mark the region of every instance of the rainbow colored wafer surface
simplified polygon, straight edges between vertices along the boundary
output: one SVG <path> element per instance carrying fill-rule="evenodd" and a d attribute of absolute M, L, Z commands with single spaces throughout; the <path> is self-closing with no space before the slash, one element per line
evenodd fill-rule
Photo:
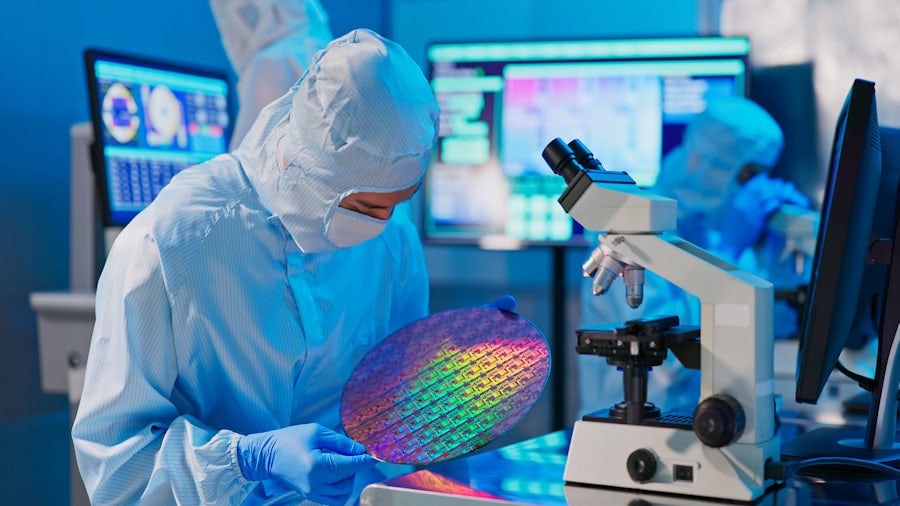
<path fill-rule="evenodd" d="M 517 314 L 491 308 L 464 308 L 437 313 L 412 323 L 391 335 L 365 356 L 355 369 L 343 392 L 341 410 L 344 427 L 348 436 L 364 444 L 370 454 L 381 460 L 398 463 L 427 464 L 456 457 L 477 449 L 509 430 L 531 409 L 541 394 L 549 376 L 550 358 L 546 339 L 532 323 Z"/>

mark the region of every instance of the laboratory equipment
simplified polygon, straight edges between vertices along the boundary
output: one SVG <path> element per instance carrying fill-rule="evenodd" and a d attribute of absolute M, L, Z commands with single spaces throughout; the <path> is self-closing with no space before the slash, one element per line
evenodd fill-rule
<path fill-rule="evenodd" d="M 601 295 L 621 273 L 631 272 L 625 279 L 630 304 L 640 304 L 643 268 L 650 270 L 698 297 L 702 306 L 698 343 L 695 329 L 682 329 L 670 315 L 655 319 L 628 322 L 614 329 L 587 328 L 578 330 L 579 351 L 608 356 L 626 366 L 623 381 L 626 398 L 621 409 L 600 410 L 575 423 L 564 475 L 566 483 L 609 486 L 629 489 L 748 501 L 762 496 L 775 481 L 765 476 L 766 463 L 779 461 L 779 440 L 775 433 L 773 363 L 772 284 L 723 261 L 675 235 L 677 202 L 642 190 L 626 172 L 606 171 L 579 139 L 566 144 L 557 137 L 541 153 L 552 170 L 564 178 L 568 186 L 558 199 L 566 213 L 586 229 L 601 232 L 599 244 L 583 267 L 585 275 L 594 277 L 594 292 Z M 646 370 L 673 345 L 684 350 L 686 366 L 701 369 L 700 403 L 672 413 L 658 413 L 646 400 Z"/>
<path fill-rule="evenodd" d="M 360 506 L 485 506 L 489 505 L 506 506 L 540 505 L 545 506 L 713 506 L 725 504 L 743 504 L 715 499 L 603 487 L 586 487 L 563 483 L 563 477 L 567 451 L 570 446 L 571 430 L 564 430 L 545 434 L 497 449 L 476 453 L 457 460 L 436 464 L 403 476 L 393 477 L 366 487 L 360 497 Z M 865 479 L 838 477 L 826 480 L 814 480 L 798 476 L 785 482 L 784 487 L 775 487 L 750 504 L 754 506 L 824 506 L 828 505 L 851 506 L 897 505 L 897 480 L 892 478 L 873 474 Z"/>
<path fill-rule="evenodd" d="M 445 310 L 415 321 L 393 333 L 367 354 L 356 367 L 344 388 L 341 400 L 341 418 L 346 432 L 351 438 L 364 444 L 370 454 L 383 461 L 411 464 L 428 464 L 457 457 L 481 447 L 507 432 L 527 414 L 538 400 L 549 378 L 550 360 L 548 345 L 542 333 L 529 321 L 516 313 L 489 307 Z"/>
<path fill-rule="evenodd" d="M 639 186 L 651 186 L 656 180 L 664 155 L 681 143 L 684 130 L 691 118 L 705 109 L 708 98 L 746 96 L 749 40 L 739 37 L 692 37 L 678 38 L 520 42 L 438 43 L 428 47 L 431 84 L 442 110 L 440 135 L 423 187 L 423 236 L 429 242 L 476 244 L 486 248 L 520 247 L 531 244 L 584 244 L 583 229 L 554 203 L 565 184 L 550 172 L 538 155 L 550 133 L 577 134 L 586 142 L 609 154 L 604 163 L 610 169 L 627 169 Z"/>
<path fill-rule="evenodd" d="M 900 326 L 900 249 L 894 246 L 900 234 L 897 203 L 898 161 L 882 154 L 897 156 L 897 144 L 890 144 L 882 151 L 881 138 L 897 143 L 897 132 L 879 130 L 874 83 L 856 78 L 847 96 L 835 130 L 827 187 L 822 208 L 822 228 L 818 238 L 808 301 L 803 316 L 802 335 L 798 352 L 796 398 L 798 402 L 816 403 L 844 348 L 859 330 L 857 316 L 868 316 L 875 320 L 878 352 L 874 378 L 869 380 L 872 393 L 865 432 L 850 427 L 818 429 L 785 444 L 785 455 L 794 458 L 839 456 L 878 461 L 897 460 L 900 456 L 895 430 L 899 371 L 897 355 Z M 878 267 L 881 279 L 875 284 L 866 271 Z"/>
<path fill-rule="evenodd" d="M 888 286 L 884 281 L 888 278 L 890 265 L 882 263 L 867 261 L 862 278 L 853 327 L 846 346 L 852 350 L 858 350 L 871 340 L 878 340 L 880 325 L 885 309 L 885 299 Z M 900 128 L 879 126 L 880 134 L 882 164 L 880 180 L 871 231 L 871 237 L 886 238 L 894 236 L 895 222 L 897 214 L 889 211 L 896 208 L 900 178 Z M 865 372 L 870 375 L 874 374 L 874 370 Z"/>
<path fill-rule="evenodd" d="M 774 291 L 776 304 L 781 303 L 790 308 L 795 316 L 796 328 L 786 321 L 779 321 L 780 328 L 775 328 L 776 349 L 779 345 L 778 340 L 791 339 L 791 344 L 795 344 L 800 329 L 802 312 L 808 292 L 808 285 L 820 222 L 820 212 L 791 204 L 784 204 L 768 219 L 767 228 L 769 233 L 780 235 L 783 241 L 780 250 L 769 252 L 772 257 L 768 259 L 772 263 L 764 277 L 780 280 Z M 791 390 L 794 382 L 791 378 Z"/>
<path fill-rule="evenodd" d="M 122 227 L 146 207 L 175 174 L 190 166 L 198 164 L 226 151 L 231 129 L 230 85 L 227 76 L 221 72 L 95 49 L 87 49 L 84 54 L 93 130 L 92 156 L 105 227 Z"/>
<path fill-rule="evenodd" d="M 818 233 L 820 213 L 806 208 L 790 204 L 783 204 L 771 217 L 768 221 L 767 230 L 784 235 L 785 241 L 784 247 L 779 258 L 779 262 L 793 262 L 796 274 L 800 275 L 807 271 L 806 260 L 814 255 L 816 239 Z"/>

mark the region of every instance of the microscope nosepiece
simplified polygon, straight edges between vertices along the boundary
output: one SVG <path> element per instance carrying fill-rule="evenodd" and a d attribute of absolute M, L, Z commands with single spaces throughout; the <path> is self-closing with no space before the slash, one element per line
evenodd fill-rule
<path fill-rule="evenodd" d="M 632 285 L 626 284 L 626 301 L 629 306 L 633 309 L 638 308 L 641 304 L 643 300 L 643 285 Z"/>
<path fill-rule="evenodd" d="M 592 292 L 596 295 L 601 295 L 607 292 L 612 283 L 622 272 L 625 266 L 611 256 L 605 255 L 600 261 L 598 267 L 592 286 Z"/>
<path fill-rule="evenodd" d="M 606 293 L 614 280 L 617 278 L 617 274 L 606 269 L 600 268 L 594 279 L 592 286 L 592 293 L 595 295 L 601 295 Z"/>
<path fill-rule="evenodd" d="M 596 274 L 602 260 L 605 255 L 601 246 L 597 246 L 590 254 L 587 260 L 582 264 L 582 270 L 584 277 L 592 277 Z"/>
<path fill-rule="evenodd" d="M 643 300 L 643 289 L 645 276 L 644 269 L 637 266 L 629 265 L 624 268 L 623 276 L 625 284 L 625 289 L 626 301 L 629 306 L 634 309 L 640 306 Z"/>

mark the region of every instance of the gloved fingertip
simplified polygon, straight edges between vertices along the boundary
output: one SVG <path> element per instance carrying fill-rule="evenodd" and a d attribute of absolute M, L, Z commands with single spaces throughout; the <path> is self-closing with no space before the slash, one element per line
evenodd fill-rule
<path fill-rule="evenodd" d="M 356 440 L 349 437 L 350 436 L 345 436 L 350 444 L 348 449 L 344 453 L 348 455 L 362 455 L 368 453 L 364 444 Z"/>
<path fill-rule="evenodd" d="M 355 455 L 350 457 L 350 465 L 355 468 L 360 469 L 364 469 L 372 467 L 376 465 L 379 461 L 371 455 L 367 454 L 363 454 L 359 455 Z"/>
<path fill-rule="evenodd" d="M 516 304 L 516 299 L 512 295 L 506 294 L 496 300 L 491 306 L 501 310 L 512 312 L 515 310 Z"/>
<path fill-rule="evenodd" d="M 321 448 L 335 452 L 342 455 L 354 455 L 365 454 L 366 451 L 364 445 L 352 439 L 345 435 L 329 430 L 321 432 L 319 437 L 316 442 Z"/>

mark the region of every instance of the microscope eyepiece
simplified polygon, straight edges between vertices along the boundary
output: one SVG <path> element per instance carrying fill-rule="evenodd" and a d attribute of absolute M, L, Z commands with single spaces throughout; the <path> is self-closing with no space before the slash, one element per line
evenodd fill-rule
<path fill-rule="evenodd" d="M 542 152 L 542 156 L 548 165 L 554 173 L 562 176 L 567 183 L 570 183 L 573 178 L 580 172 L 584 170 L 582 166 L 577 162 L 575 153 L 560 138 L 556 138 L 548 144 Z"/>
<path fill-rule="evenodd" d="M 595 158 L 592 153 L 584 144 L 581 140 L 576 138 L 569 142 L 568 146 L 575 155 L 577 162 L 586 169 L 604 170 L 600 161 Z"/>

